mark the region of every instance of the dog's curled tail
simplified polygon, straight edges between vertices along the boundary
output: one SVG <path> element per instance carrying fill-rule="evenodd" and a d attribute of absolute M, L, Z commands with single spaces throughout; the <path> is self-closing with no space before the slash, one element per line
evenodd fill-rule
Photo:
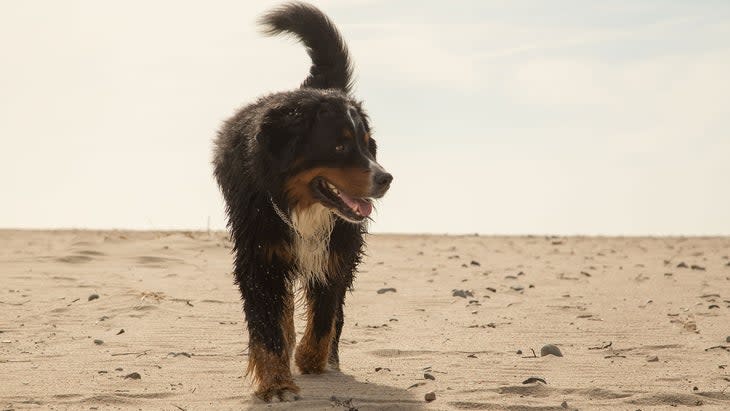
<path fill-rule="evenodd" d="M 312 61 L 309 75 L 300 87 L 318 88 L 322 89 L 333 88 L 342 90 L 349 94 L 352 87 L 352 65 L 349 58 L 347 47 L 339 32 L 327 16 L 314 6 L 299 2 L 292 2 L 270 11 L 262 16 L 259 21 L 265 35 L 275 35 L 283 33 L 290 33 L 296 36 L 304 45 Z"/>

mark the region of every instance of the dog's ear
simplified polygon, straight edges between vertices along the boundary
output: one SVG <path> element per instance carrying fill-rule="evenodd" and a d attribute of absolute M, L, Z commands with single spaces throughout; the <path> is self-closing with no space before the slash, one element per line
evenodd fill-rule
<path fill-rule="evenodd" d="M 280 170 L 285 170 L 292 162 L 296 153 L 297 146 L 308 131 L 308 122 L 297 108 L 285 107 L 276 107 L 268 110 L 263 117 L 258 132 L 256 136 L 256 140 L 279 166 Z"/>

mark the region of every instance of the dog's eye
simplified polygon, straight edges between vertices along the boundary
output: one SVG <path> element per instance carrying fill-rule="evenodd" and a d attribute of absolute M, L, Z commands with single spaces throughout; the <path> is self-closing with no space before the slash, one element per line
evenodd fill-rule
<path fill-rule="evenodd" d="M 336 146 L 335 149 L 338 153 L 341 153 L 345 151 L 345 146 L 344 144 L 340 144 Z"/>

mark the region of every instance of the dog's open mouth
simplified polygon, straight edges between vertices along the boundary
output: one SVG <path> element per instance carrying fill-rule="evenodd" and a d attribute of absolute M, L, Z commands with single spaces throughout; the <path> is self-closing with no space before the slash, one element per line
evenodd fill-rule
<path fill-rule="evenodd" d="M 371 213 L 373 208 L 370 198 L 365 198 L 353 197 L 345 193 L 333 184 L 322 177 L 318 177 L 311 181 L 311 187 L 318 198 L 324 205 L 337 212 L 341 217 L 352 222 L 356 223 L 363 222 Z"/>

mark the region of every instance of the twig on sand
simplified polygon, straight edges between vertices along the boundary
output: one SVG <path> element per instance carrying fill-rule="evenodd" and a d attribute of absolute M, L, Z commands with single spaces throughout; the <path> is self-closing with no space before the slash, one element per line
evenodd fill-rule
<path fill-rule="evenodd" d="M 606 344 L 605 342 L 602 346 L 589 347 L 588 349 L 591 350 L 600 350 L 608 348 L 612 346 L 612 342 L 611 341 Z"/>
<path fill-rule="evenodd" d="M 172 405 L 180 410 L 184 411 L 188 411 L 186 409 L 175 404 L 172 404 Z"/>
<path fill-rule="evenodd" d="M 724 345 L 716 345 L 718 346 L 713 346 L 705 349 L 704 351 L 709 351 L 715 349 L 721 349 L 730 352 L 730 346 Z"/>
<path fill-rule="evenodd" d="M 530 348 L 532 352 L 532 356 L 522 356 L 522 358 L 538 358 L 534 349 Z"/>
<path fill-rule="evenodd" d="M 130 352 L 116 353 L 112 353 L 111 356 L 115 356 L 132 355 L 142 356 L 147 354 L 150 350 L 146 350 L 142 352 Z"/>

